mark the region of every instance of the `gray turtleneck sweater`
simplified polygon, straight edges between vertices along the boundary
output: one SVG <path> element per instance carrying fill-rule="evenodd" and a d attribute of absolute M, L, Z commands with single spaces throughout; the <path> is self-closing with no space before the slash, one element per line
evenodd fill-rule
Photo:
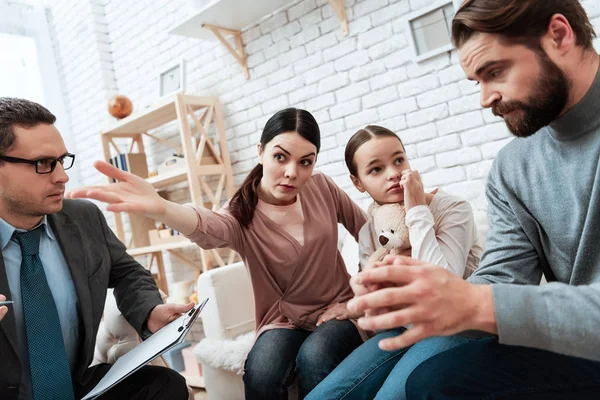
<path fill-rule="evenodd" d="M 487 244 L 479 268 L 469 280 L 473 283 L 493 283 L 493 295 L 500 341 L 504 344 L 532 347 L 600 361 L 600 84 L 600 72 L 587 94 L 578 104 L 559 119 L 530 137 L 515 139 L 501 151 L 495 161 L 488 177 L 486 193 L 489 204 L 489 231 Z M 556 277 L 556 281 L 538 287 L 543 272 L 548 267 Z"/>

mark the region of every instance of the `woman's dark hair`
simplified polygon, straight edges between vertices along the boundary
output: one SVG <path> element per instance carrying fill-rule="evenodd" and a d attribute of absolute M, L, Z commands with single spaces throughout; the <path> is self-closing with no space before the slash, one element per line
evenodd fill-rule
<path fill-rule="evenodd" d="M 345 151 L 345 162 L 350 174 L 356 177 L 358 176 L 357 166 L 355 160 L 354 161 L 355 154 L 362 145 L 374 138 L 383 137 L 393 137 L 399 140 L 404 150 L 404 146 L 400 138 L 395 133 L 388 129 L 380 126 L 370 125 L 364 128 L 359 130 L 351 137 L 346 146 Z"/>
<path fill-rule="evenodd" d="M 301 109 L 291 108 L 287 108 L 276 113 L 268 120 L 263 130 L 260 141 L 260 146 L 263 151 L 271 140 L 282 133 L 295 132 L 315 146 L 318 154 L 320 147 L 320 129 L 314 117 L 307 111 Z M 242 226 L 247 228 L 252 220 L 258 200 L 257 188 L 263 175 L 263 168 L 262 164 L 258 164 L 252 170 L 229 202 L 229 210 Z"/>

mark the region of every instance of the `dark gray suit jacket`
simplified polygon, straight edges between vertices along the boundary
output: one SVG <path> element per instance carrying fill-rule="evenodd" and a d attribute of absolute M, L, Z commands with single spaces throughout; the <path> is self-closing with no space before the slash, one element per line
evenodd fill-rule
<path fill-rule="evenodd" d="M 160 294 L 151 274 L 127 254 L 124 244 L 113 234 L 100 210 L 93 203 L 86 201 L 65 199 L 62 212 L 47 216 L 52 229 L 56 236 L 70 270 L 75 285 L 79 303 L 80 341 L 78 351 L 78 360 L 73 376 L 74 383 L 85 384 L 89 382 L 94 368 L 87 368 L 93 359 L 96 336 L 103 311 L 108 288 L 114 288 L 114 294 L 119 308 L 125 317 L 140 334 L 144 324 L 151 310 L 157 305 L 162 303 Z M 9 308 L 9 312 L 0 323 L 0 400 L 17 400 L 21 378 L 21 363 L 17 341 L 15 320 Z M 0 256 L 0 293 L 10 299 L 10 292 L 3 258 Z"/>

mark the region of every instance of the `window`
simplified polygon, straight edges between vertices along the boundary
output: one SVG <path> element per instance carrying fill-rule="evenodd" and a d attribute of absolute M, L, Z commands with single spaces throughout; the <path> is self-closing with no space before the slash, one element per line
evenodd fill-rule
<path fill-rule="evenodd" d="M 45 104 L 44 91 L 41 79 L 41 74 L 38 62 L 36 44 L 34 39 L 30 37 L 10 34 L 0 33 L 0 97 L 20 97 L 37 102 L 41 104 Z"/>
<path fill-rule="evenodd" d="M 410 36 L 410 43 L 413 48 L 414 61 L 418 62 L 453 49 L 451 41 L 451 30 L 452 20 L 455 14 L 455 6 L 452 0 L 444 0 L 416 12 L 407 17 L 407 31 Z"/>
<path fill-rule="evenodd" d="M 40 103 L 49 109 L 57 118 L 56 126 L 61 133 L 69 151 L 76 151 L 65 104 L 62 93 L 46 16 L 45 1 L 41 0 L 24 0 L 4 2 L 0 0 L 0 96 L 20 97 Z M 67 185 L 67 189 L 79 186 L 79 171 L 76 165 L 69 174 L 71 179 Z"/>

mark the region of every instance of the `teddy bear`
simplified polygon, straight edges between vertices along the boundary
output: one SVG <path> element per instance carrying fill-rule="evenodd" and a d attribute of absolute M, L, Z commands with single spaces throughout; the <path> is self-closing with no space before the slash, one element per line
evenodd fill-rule
<path fill-rule="evenodd" d="M 405 223 L 406 210 L 403 204 L 397 203 L 380 205 L 375 202 L 368 208 L 368 214 L 374 225 L 377 243 L 381 246 L 368 258 L 368 265 L 371 266 L 374 262 L 381 261 L 387 255 L 400 255 L 411 246 L 409 239 L 409 231 Z"/>

